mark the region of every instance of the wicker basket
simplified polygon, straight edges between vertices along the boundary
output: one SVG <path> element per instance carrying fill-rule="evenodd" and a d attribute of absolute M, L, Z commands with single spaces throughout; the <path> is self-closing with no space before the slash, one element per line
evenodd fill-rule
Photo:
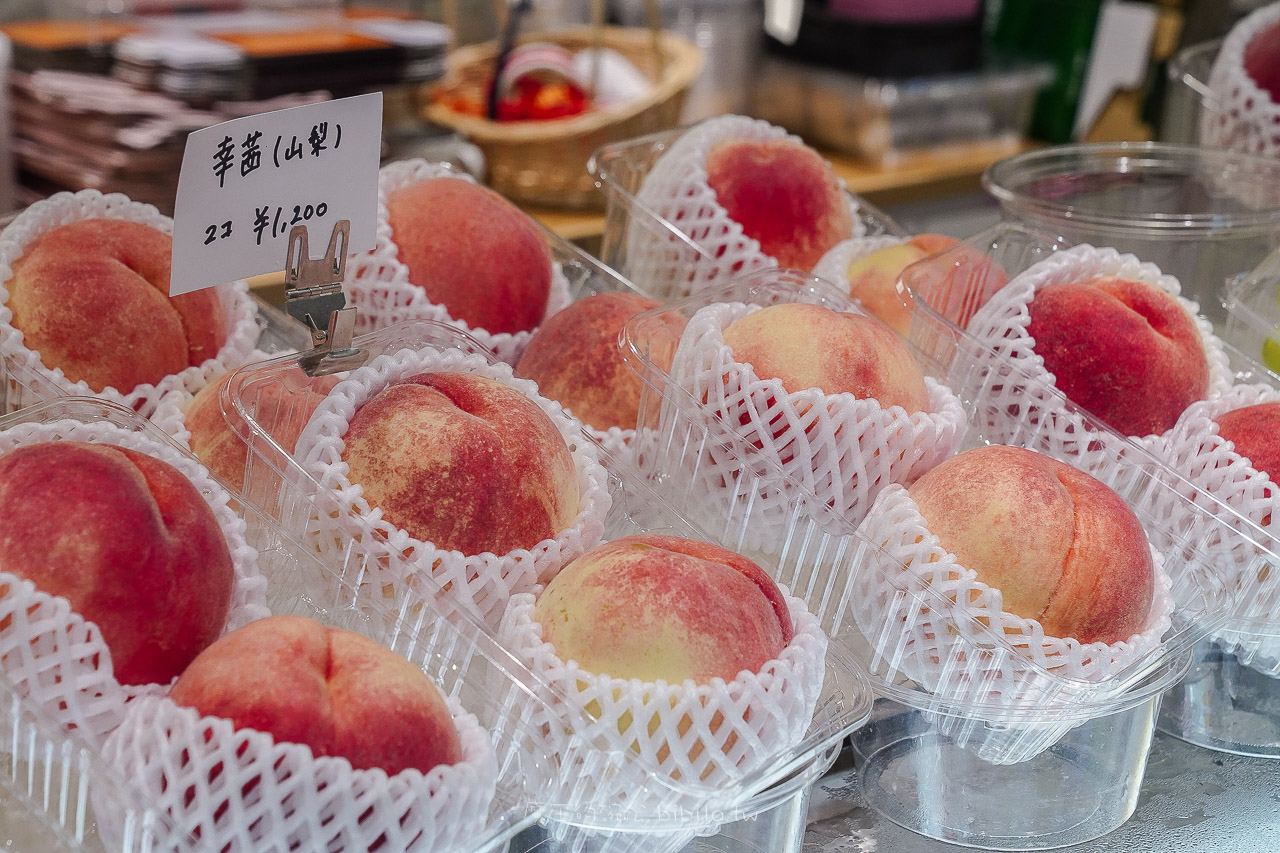
<path fill-rule="evenodd" d="M 470 95 L 483 100 L 499 48 L 494 42 L 460 48 L 450 55 L 447 78 L 437 86 L 425 117 L 457 131 L 481 148 L 488 161 L 488 185 L 516 202 L 557 207 L 586 208 L 603 207 L 603 200 L 585 166 L 591 154 L 600 146 L 677 126 L 688 91 L 703 67 L 703 54 L 692 42 L 667 30 L 655 32 L 642 28 L 604 27 L 601 33 L 589 26 L 552 33 L 531 34 L 518 40 L 556 43 L 572 52 L 600 45 L 618 51 L 657 83 L 646 95 L 631 102 L 569 118 L 543 121 L 498 122 L 458 112 L 446 105 L 449 100 Z"/>

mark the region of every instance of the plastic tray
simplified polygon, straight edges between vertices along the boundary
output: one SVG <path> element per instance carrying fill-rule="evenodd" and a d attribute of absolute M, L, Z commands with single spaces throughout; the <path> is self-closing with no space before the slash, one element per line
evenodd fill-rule
<path fill-rule="evenodd" d="M 1064 678 L 1027 659 L 1004 638 L 968 616 L 955 615 L 955 604 L 931 589 L 899 588 L 886 609 L 894 618 L 913 621 L 921 612 L 946 613 L 955 636 L 945 652 L 944 678 L 931 690 L 912 680 L 909 645 L 892 633 L 879 636 L 859 625 L 852 612 L 869 564 L 890 559 L 852 525 L 758 454 L 737 423 L 727 423 L 674 382 L 653 356 L 676 346 L 661 314 L 691 315 L 708 302 L 842 301 L 829 285 L 814 279 L 799 285 L 790 273 L 764 270 L 729 286 L 634 317 L 624 332 L 624 349 L 648 386 L 640 423 L 651 425 L 652 435 L 640 434 L 638 467 L 673 506 L 699 519 L 726 546 L 766 555 L 782 569 L 781 580 L 822 603 L 818 612 L 834 642 L 864 662 L 879 695 L 917 713 L 938 740 L 967 755 L 963 765 L 941 752 L 932 772 L 949 777 L 951 767 L 980 765 L 1012 790 L 1036 791 L 1052 775 L 1110 774 L 1107 785 L 1136 791 L 1159 695 L 1181 677 L 1191 647 L 1225 619 L 1232 601 L 1187 530 L 1167 524 L 1151 505 L 1153 493 L 1175 501 L 1157 460 L 1138 451 L 1111 455 L 1096 473 L 1131 502 L 1156 548 L 1176 558 L 1168 561 L 1179 609 L 1162 647 L 1101 684 Z M 1051 452 L 1037 431 L 986 400 L 982 354 L 972 350 L 976 343 L 937 315 L 916 310 L 910 341 L 926 373 L 945 381 L 969 406 L 970 422 L 963 448 L 998 441 Z M 935 835 L 952 841 L 997 849 L 1036 848 L 1087 840 L 1120 824 L 1134 807 L 1131 797 L 1094 820 L 1078 812 L 1065 829 L 1059 825 L 1026 826 L 1007 809 L 990 815 L 993 821 L 1006 820 L 1007 834 L 988 824 L 981 833 Z M 920 833 L 942 833 L 931 814 L 973 806 L 950 797 L 956 787 L 918 790 L 903 776 L 892 787 L 877 789 L 896 801 L 872 804 L 881 812 L 898 814 Z M 709 504 L 705 488 L 692 488 L 709 451 L 740 463 L 721 503 Z M 1071 745 L 1075 738 L 1105 735 L 1118 715 L 1127 721 L 1118 740 L 1105 749 L 1128 759 L 1095 768 Z M 992 673 L 1012 673 L 1013 702 L 984 702 Z M 1026 263 L 1053 250 L 1050 242 L 1022 245 Z M 954 291 L 951 307 L 964 311 L 974 300 Z M 1091 812 L 1096 806 L 1077 798 L 1064 807 Z M 963 246 L 971 251 L 994 236 L 988 235 Z M 789 510 L 782 520 L 771 516 L 780 506 Z M 1201 512 L 1204 526 L 1218 523 Z"/>
<path fill-rule="evenodd" d="M 459 699 L 490 732 L 502 771 L 488 819 L 483 829 L 455 848 L 463 852 L 495 849 L 540 816 L 545 793 L 553 784 L 556 770 L 524 715 L 541 703 L 532 686 L 533 676 L 475 625 L 464 619 L 445 618 L 411 595 L 391 603 L 364 600 L 359 591 L 321 565 L 249 504 L 241 504 L 250 543 L 258 550 L 262 572 L 269 580 L 268 605 L 273 613 L 302 615 L 358 632 L 384 643 L 423 668 L 446 693 Z M 0 752 L 0 783 L 6 799 L 22 804 L 72 849 L 140 851 L 175 840 L 183 850 L 219 849 L 210 839 L 184 838 L 138 787 L 139 780 L 122 778 L 72 732 L 53 729 L 13 692 L 13 686 L 0 676 L 0 729 L 4 735 Z M 0 421 L 0 430 L 28 422 L 108 422 L 176 446 L 163 432 L 131 411 L 105 401 L 69 397 L 29 407 Z M 98 835 L 95 809 L 108 809 L 123 834 L 105 841 Z M 359 567 L 351 566 L 348 573 L 359 576 Z"/>
<path fill-rule="evenodd" d="M 1202 746 L 1253 755 L 1280 755 L 1280 739 L 1275 720 L 1256 713 L 1260 705 L 1246 694 L 1280 696 L 1277 662 L 1265 653 L 1280 634 L 1280 626 L 1246 617 L 1234 607 L 1223 623 L 1193 647 L 1190 676 L 1171 691 L 1162 710 L 1160 726 L 1165 731 Z M 950 261 L 951 276 L 940 276 L 921 265 L 905 270 L 901 281 L 922 300 L 941 310 L 920 309 L 916 317 L 932 317 L 936 328 L 943 317 L 950 318 L 952 335 L 990 293 L 984 278 L 986 268 L 973 258 L 996 262 L 1011 274 L 1067 246 L 1064 242 L 1014 226 L 998 226 L 938 258 Z M 1275 256 L 1228 290 L 1229 317 L 1225 327 L 1224 347 L 1235 382 L 1280 385 L 1280 378 L 1249 356 L 1259 352 L 1259 335 L 1269 328 L 1264 307 L 1275 302 Z M 1176 493 L 1204 508 L 1212 517 L 1201 514 L 1188 526 L 1188 545 L 1219 535 L 1242 538 L 1255 554 L 1251 569 L 1274 571 L 1280 560 L 1280 538 L 1256 525 L 1162 464 L 1153 471 L 1165 488 L 1156 494 Z M 1245 603 L 1252 597 L 1253 589 L 1232 590 Z"/>
<path fill-rule="evenodd" d="M 732 786 L 711 789 L 694 783 L 675 783 L 648 767 L 635 754 L 611 754 L 600 760 L 617 761 L 623 773 L 634 774 L 674 807 L 637 813 L 590 800 L 590 792 L 575 791 L 567 778 L 563 798 L 547 804 L 547 819 L 555 825 L 561 842 L 576 832 L 632 834 L 641 848 L 661 837 L 672 844 L 682 834 L 711 831 L 717 823 L 750 807 L 754 798 L 800 771 L 829 760 L 841 738 L 865 719 L 871 701 L 864 677 L 854 662 L 838 651 L 828 654 L 826 678 L 814 720 L 804 741 L 762 763 L 762 769 Z M 257 422 L 258 406 L 268 388 L 295 360 L 284 357 L 238 370 L 228 388 L 236 418 L 229 420 L 251 447 L 248 476 L 250 499 L 258 499 L 253 484 L 266 481 L 273 492 L 283 483 L 277 502 L 268 504 L 280 512 L 286 530 L 293 529 L 286 516 L 297 507 L 320 513 L 337 511 L 321 485 L 262 431 Z M 616 455 L 601 446 L 612 504 L 605 518 L 604 539 L 642 532 L 659 532 L 701 539 L 712 538 L 672 509 Z M 355 339 L 355 345 L 373 356 L 410 349 L 462 349 L 483 354 L 491 364 L 497 359 L 455 328 L 421 320 L 397 325 Z M 375 568 L 353 560 L 359 548 L 351 547 L 346 563 L 328 567 L 361 591 L 362 600 L 378 600 L 392 593 L 400 603 L 401 587 L 389 592 L 370 580 L 377 577 Z M 435 600 L 437 609 L 459 607 L 426 573 L 414 574 L 419 597 Z M 363 522 L 350 518 L 356 528 Z"/>
<path fill-rule="evenodd" d="M 1254 271 L 1227 282 L 1225 293 L 1226 319 L 1221 332 L 1222 337 L 1240 350 L 1248 358 L 1263 365 L 1273 373 L 1280 374 L 1280 248 L 1276 248 Z"/>
<path fill-rule="evenodd" d="M 723 281 L 736 272 L 719 260 L 680 226 L 664 219 L 636 198 L 646 176 L 669 146 L 687 130 L 682 128 L 602 147 L 594 153 L 588 163 L 588 168 L 607 198 L 600 256 L 605 263 L 629 279 L 640 290 L 662 301 L 668 301 L 689 295 L 688 281 L 682 273 L 697 266 L 708 279 L 718 274 Z M 879 209 L 857 196 L 849 194 L 857 209 L 856 226 L 867 236 L 885 234 L 906 236 L 901 227 Z M 653 275 L 640 270 L 632 263 L 630 244 L 637 238 L 661 246 L 663 251 L 661 269 Z"/>

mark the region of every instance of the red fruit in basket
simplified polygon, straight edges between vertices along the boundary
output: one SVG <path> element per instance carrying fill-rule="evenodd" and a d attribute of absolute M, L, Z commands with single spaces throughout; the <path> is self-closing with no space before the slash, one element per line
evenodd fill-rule
<path fill-rule="evenodd" d="M 1254 36 L 1244 49 L 1243 64 L 1246 73 L 1262 90 L 1268 93 L 1273 102 L 1280 103 L 1280 21 L 1263 29 Z"/>
<path fill-rule="evenodd" d="M 60 368 L 71 382 L 85 381 L 95 392 L 111 387 L 126 393 L 141 384 L 156 384 L 163 378 L 215 357 L 228 336 L 226 317 L 215 289 L 206 289 L 174 297 L 169 297 L 171 236 L 141 223 L 113 219 L 87 219 L 55 227 L 32 242 L 13 265 L 13 274 L 7 283 L 13 326 L 22 331 L 25 346 L 39 352 L 45 367 Z"/>
<path fill-rule="evenodd" d="M 1018 447 L 985 446 L 959 454 L 923 475 L 909 490 L 929 529 L 964 568 L 976 572 L 979 580 L 1001 591 L 1004 611 L 1039 621 L 1047 635 L 1088 643 L 1124 641 L 1145 627 L 1154 594 L 1154 566 L 1146 534 L 1133 511 L 1113 489 L 1078 469 L 1047 456 Z"/>
<path fill-rule="evenodd" d="M 780 266 L 810 271 L 833 245 L 852 236 L 853 225 L 849 202 L 830 164 L 810 147 L 786 139 L 761 141 L 729 141 L 716 144 L 707 155 L 706 168 L 708 184 L 731 219 L 741 225 L 745 235 L 759 242 L 761 251 L 777 260 Z"/>
<path fill-rule="evenodd" d="M 171 465 L 144 453 L 112 445 L 57 441 L 22 446 L 0 456 L 0 567 L 28 579 L 45 592 L 67 598 L 75 611 L 97 624 L 111 653 L 115 677 L 124 684 L 169 683 L 202 650 L 223 633 L 230 609 L 235 577 L 228 546 L 212 510 L 188 479 Z"/>
<path fill-rule="evenodd" d="M 535 222 L 507 200 L 491 190 L 462 178 L 438 177 L 412 184 L 388 195 L 387 204 L 389 222 L 400 260 L 408 267 L 409 282 L 423 288 L 429 301 L 444 305 L 452 317 L 492 333 L 512 333 L 534 329 L 545 316 L 550 292 L 552 257 L 548 242 Z"/>
<path fill-rule="evenodd" d="M 1191 315 L 1167 291 L 1143 282 L 1104 276 L 1080 282 L 1054 284 L 1038 290 L 1029 306 L 1028 332 L 1034 339 L 1034 350 L 1044 361 L 1045 368 L 1054 374 L 1056 387 L 1075 403 L 1124 435 L 1139 436 L 1163 433 L 1172 427 L 1187 406 L 1208 396 L 1209 368 L 1202 341 Z"/>
<path fill-rule="evenodd" d="M 353 631 L 327 627 L 310 619 L 293 616 L 275 616 L 257 620 L 223 637 L 196 658 L 175 683 L 169 695 L 178 704 L 196 709 L 201 715 L 229 718 L 236 726 L 270 733 L 276 741 L 308 745 L 316 756 L 343 756 L 357 769 L 380 768 L 393 775 L 411 767 L 425 773 L 438 765 L 456 764 L 463 759 L 461 743 L 449 709 L 437 686 L 416 666 L 388 648 Z"/>

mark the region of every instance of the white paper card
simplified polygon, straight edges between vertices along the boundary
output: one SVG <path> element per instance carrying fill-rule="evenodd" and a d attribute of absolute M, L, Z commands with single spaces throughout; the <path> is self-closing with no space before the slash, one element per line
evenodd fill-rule
<path fill-rule="evenodd" d="M 175 204 L 171 296 L 231 281 L 284 269 L 289 233 L 294 225 L 306 224 L 312 254 L 323 253 L 336 221 L 351 220 L 348 253 L 371 250 L 375 244 L 383 98 L 379 92 L 239 118 L 190 133 L 184 153 Z"/>

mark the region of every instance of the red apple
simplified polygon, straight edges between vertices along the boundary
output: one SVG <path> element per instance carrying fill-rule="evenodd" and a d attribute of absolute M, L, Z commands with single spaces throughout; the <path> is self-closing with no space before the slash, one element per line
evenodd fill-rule
<path fill-rule="evenodd" d="M 1145 628 L 1154 595 L 1154 567 L 1147 537 L 1135 514 L 1114 490 L 1084 472 L 1044 455 L 1018 447 L 988 446 L 958 454 L 925 474 L 908 489 L 929 529 L 962 566 L 976 572 L 979 580 L 1001 591 L 1004 611 L 1040 622 L 1047 636 L 1075 639 L 1082 643 L 1123 641 Z"/>
<path fill-rule="evenodd" d="M 804 303 L 783 303 L 757 310 L 730 324 L 722 334 L 736 361 L 751 364 L 757 378 L 778 379 L 789 394 L 816 387 L 826 394 L 852 393 L 856 397 L 877 399 L 883 407 L 901 406 L 909 412 L 928 410 L 928 395 L 921 369 L 902 339 L 881 321 L 866 315 L 838 312 L 824 306 Z"/>
<path fill-rule="evenodd" d="M 550 292 L 552 257 L 546 238 L 533 220 L 499 194 L 463 178 L 436 177 L 412 184 L 390 194 L 386 200 L 390 227 L 400 260 L 408 267 L 409 281 L 422 288 L 431 302 L 443 305 L 452 317 L 492 333 L 512 333 L 534 329 L 545 316 Z"/>
<path fill-rule="evenodd" d="M 215 357 L 228 338 L 226 318 L 215 289 L 205 289 L 174 297 L 169 297 L 171 236 L 140 223 L 110 219 L 87 219 L 57 227 L 34 240 L 13 265 L 13 276 L 6 284 L 13 325 L 22 332 L 25 346 L 39 352 L 45 367 L 60 368 L 71 382 L 85 381 L 95 392 L 110 387 L 126 393 L 141 384 L 156 384 L 163 378 Z"/>
<path fill-rule="evenodd" d="M 1124 435 L 1137 436 L 1163 433 L 1172 427 L 1187 406 L 1208 396 L 1209 369 L 1203 343 L 1191 316 L 1172 295 L 1153 285 L 1126 279 L 1102 277 L 1078 282 L 1049 285 L 1037 291 L 1029 307 L 1028 333 L 1034 338 L 1034 350 L 1044 361 L 1045 368 L 1054 374 L 1056 385 L 1069 399 Z"/>
<path fill-rule="evenodd" d="M 357 769 L 380 768 L 392 775 L 411 768 L 426 773 L 436 766 L 456 764 L 463 758 L 460 740 L 449 709 L 438 688 L 421 670 L 393 651 L 361 635 L 296 616 L 274 616 L 258 620 L 228 634 L 202 652 L 181 675 L 169 695 L 178 704 L 196 709 L 201 715 L 229 718 L 237 729 L 253 729 L 271 734 L 276 741 L 306 744 L 316 756 L 344 757 Z"/>
<path fill-rule="evenodd" d="M 365 499 L 383 512 L 385 518 L 417 539 L 469 555 L 489 552 L 500 555 L 532 547 L 570 527 L 578 512 L 580 497 L 576 470 L 566 441 L 553 422 L 532 399 L 497 380 L 470 373 L 429 372 L 407 378 L 379 392 L 359 408 L 348 425 L 342 457 L 349 465 L 349 479 L 362 487 Z"/>
<path fill-rule="evenodd" d="M 115 677 L 124 684 L 167 683 L 223 632 L 230 611 L 235 575 L 228 546 L 212 510 L 188 479 L 171 465 L 147 454 L 114 445 L 56 441 L 21 446 L 0 456 L 0 567 L 26 578 L 48 594 L 66 597 L 75 611 L 98 625 L 111 654 Z"/>
<path fill-rule="evenodd" d="M 851 236 L 853 227 L 849 201 L 829 163 L 810 147 L 790 140 L 749 141 L 735 140 L 715 144 L 708 153 L 706 167 L 708 184 L 731 219 L 740 224 L 745 235 L 759 242 L 762 252 L 776 259 L 779 265 L 810 271 L 833 245 Z"/>
<path fill-rule="evenodd" d="M 688 679 L 704 684 L 715 678 L 731 681 L 743 670 L 755 672 L 777 657 L 792 639 L 793 628 L 786 602 L 776 584 L 758 565 L 733 552 L 705 542 L 643 533 L 609 542 L 572 561 L 554 578 L 536 602 L 533 614 L 543 629 L 543 637 L 562 659 L 576 661 L 585 671 L 626 679 L 680 683 Z"/>

